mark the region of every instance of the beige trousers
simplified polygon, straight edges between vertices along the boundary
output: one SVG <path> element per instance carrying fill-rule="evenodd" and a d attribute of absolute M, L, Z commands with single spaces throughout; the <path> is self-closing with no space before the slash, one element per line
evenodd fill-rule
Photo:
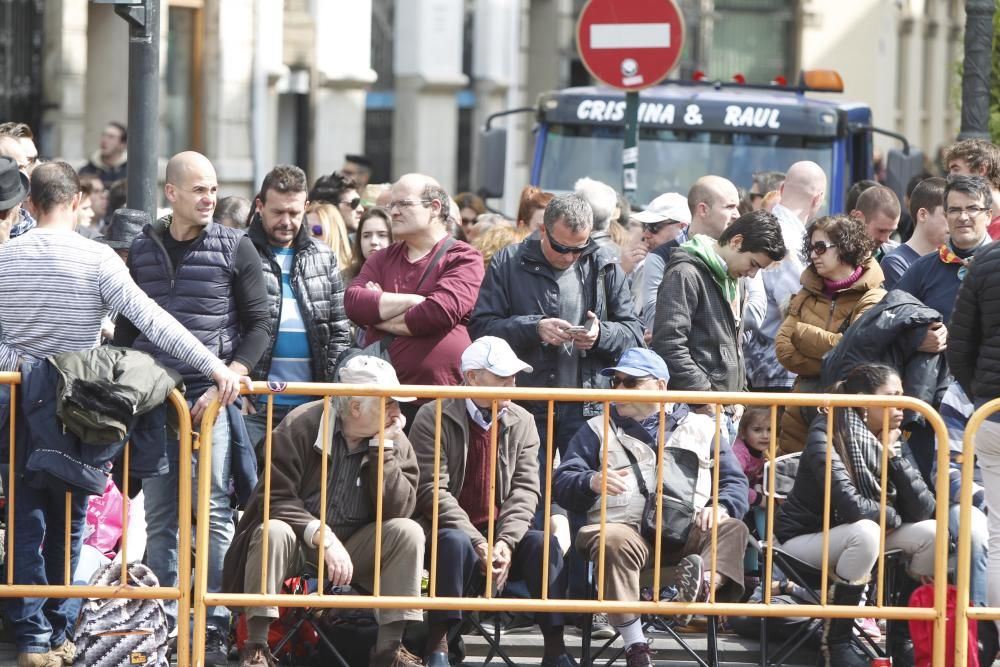
<path fill-rule="evenodd" d="M 424 558 L 424 532 L 413 519 L 386 519 L 383 523 L 380 594 L 387 596 L 419 597 L 420 593 L 421 571 Z M 279 593 L 285 579 L 301 574 L 307 563 L 317 561 L 318 548 L 305 549 L 305 545 L 298 540 L 290 526 L 280 520 L 270 519 L 268 535 L 268 559 L 265 581 L 267 594 Z M 375 536 L 375 523 L 362 527 L 343 543 L 354 565 L 352 584 L 368 591 L 373 591 Z M 263 524 L 256 529 L 247 558 L 243 590 L 247 593 L 260 593 L 263 535 Z M 401 621 L 421 621 L 422 610 L 374 609 L 375 617 L 379 625 Z M 278 607 L 245 607 L 247 618 L 260 617 L 277 618 Z"/>

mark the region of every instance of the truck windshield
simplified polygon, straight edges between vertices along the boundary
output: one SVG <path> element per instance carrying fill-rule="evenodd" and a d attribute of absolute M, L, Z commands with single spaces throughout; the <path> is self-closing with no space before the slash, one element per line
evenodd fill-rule
<path fill-rule="evenodd" d="M 795 161 L 810 160 L 820 165 L 828 176 L 832 175 L 833 140 L 791 135 L 767 135 L 721 132 L 697 132 L 656 128 L 640 128 L 639 175 L 636 197 L 638 202 L 647 203 L 660 194 L 671 192 L 686 194 L 692 183 L 701 175 L 714 174 L 726 177 L 739 187 L 750 188 L 752 173 L 759 171 L 784 171 Z M 588 176 L 621 188 L 621 157 L 623 146 L 623 129 L 619 126 L 553 124 L 547 126 L 540 172 L 537 186 L 546 191 L 571 191 L 577 178 Z M 832 192 L 829 180 L 826 192 Z"/>

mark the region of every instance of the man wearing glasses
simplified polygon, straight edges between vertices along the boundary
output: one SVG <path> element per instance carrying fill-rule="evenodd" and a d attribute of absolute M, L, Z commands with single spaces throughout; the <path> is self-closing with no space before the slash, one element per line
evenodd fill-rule
<path fill-rule="evenodd" d="M 472 337 L 494 336 L 507 340 L 519 358 L 533 367 L 533 372 L 522 374 L 521 386 L 599 389 L 607 387 L 607 379 L 599 373 L 628 349 L 642 344 L 642 326 L 635 314 L 629 282 L 616 257 L 590 241 L 593 216 L 590 206 L 575 193 L 555 197 L 546 207 L 539 235 L 503 249 L 493 256 L 469 325 Z M 563 455 L 572 435 L 590 418 L 601 413 L 601 403 L 564 402 L 554 404 L 553 443 Z M 541 489 L 544 485 L 548 458 L 547 401 L 531 401 L 523 405 L 535 418 L 541 445 L 539 451 Z M 569 575 L 571 596 L 583 596 L 586 591 L 573 589 L 586 579 L 580 562 L 571 559 Z M 535 517 L 536 527 L 541 528 L 545 509 L 540 508 Z M 611 630 L 605 625 L 598 624 L 602 636 Z"/>
<path fill-rule="evenodd" d="M 642 237 L 648 249 L 642 277 L 642 318 L 645 329 L 652 330 L 656 296 L 666 263 L 673 248 L 686 241 L 688 228 L 691 223 L 691 216 L 686 197 L 678 193 L 665 193 L 655 198 L 644 211 L 631 215 L 632 219 L 639 221 L 643 225 Z"/>
<path fill-rule="evenodd" d="M 656 490 L 660 405 L 623 397 L 612 405 L 605 444 L 604 417 L 591 418 L 572 440 L 553 478 L 553 496 L 569 510 L 587 514 L 587 525 L 581 529 L 574 545 L 596 565 L 599 561 L 602 489 L 606 490 L 604 600 L 638 601 L 641 570 L 653 567 L 653 545 L 638 532 L 646 500 L 637 477 L 638 471 L 649 494 Z M 699 462 L 693 497 L 694 510 L 686 543 L 664 550 L 662 565 L 676 565 L 676 601 L 701 602 L 709 600 L 712 524 L 716 515 L 712 506 L 712 467 L 715 427 L 713 418 L 691 412 L 686 405 L 664 405 L 665 447 L 678 447 L 695 451 Z M 749 530 L 741 520 L 748 508 L 748 483 L 737 458 L 723 438 L 719 457 L 718 520 L 715 588 L 717 601 L 740 601 L 743 590 L 743 555 Z M 615 366 L 602 370 L 617 390 L 666 391 L 670 372 L 658 354 L 645 348 L 628 349 Z M 622 636 L 628 667 L 647 667 L 653 664 L 640 618 L 634 614 L 610 615 L 609 619 Z M 607 480 L 604 486 L 602 453 L 607 446 Z M 677 619 L 678 625 L 688 625 L 690 615 Z M 664 469 L 664 486 L 672 484 Z"/>
<path fill-rule="evenodd" d="M 429 176 L 418 174 L 403 175 L 392 187 L 390 207 L 392 233 L 396 243 L 370 256 L 359 273 L 345 293 L 344 302 L 346 314 L 355 323 L 366 328 L 363 344 L 369 345 L 384 339 L 394 367 L 402 383 L 445 386 L 461 384 L 460 358 L 471 341 L 465 326 L 477 298 L 484 271 L 482 255 L 469 245 L 451 238 L 446 232 L 451 200 L 439 183 Z M 419 406 L 427 401 L 422 399 L 403 408 L 404 415 L 411 424 Z"/>
<path fill-rule="evenodd" d="M 939 311 L 945 323 L 950 320 L 958 292 L 973 256 L 978 250 L 992 241 L 987 232 L 993 206 L 991 186 L 985 179 L 977 176 L 952 175 L 948 177 L 944 191 L 944 208 L 949 234 L 949 240 L 930 253 L 915 261 L 906 271 L 896 285 L 896 289 L 905 290 L 929 307 Z M 942 337 L 940 348 L 926 351 L 937 352 L 943 351 L 946 338 Z"/>

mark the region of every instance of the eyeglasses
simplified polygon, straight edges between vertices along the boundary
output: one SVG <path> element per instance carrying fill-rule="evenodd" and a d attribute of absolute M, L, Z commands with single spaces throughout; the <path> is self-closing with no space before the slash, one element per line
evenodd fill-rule
<path fill-rule="evenodd" d="M 959 218 L 963 213 L 967 214 L 970 219 L 974 219 L 989 209 L 985 207 L 973 206 L 964 208 L 960 207 L 949 207 L 944 211 L 948 217 L 955 218 Z"/>
<path fill-rule="evenodd" d="M 806 247 L 807 255 L 810 255 L 814 253 L 818 256 L 824 255 L 827 250 L 831 248 L 837 248 L 836 244 L 829 244 L 823 241 L 818 241 Z"/>
<path fill-rule="evenodd" d="M 556 242 L 547 229 L 546 228 L 546 234 L 550 246 L 557 254 L 581 254 L 587 250 L 591 245 L 591 241 L 589 238 L 585 244 L 581 246 L 569 246 Z"/>
<path fill-rule="evenodd" d="M 653 377 L 648 375 L 639 377 L 629 376 L 620 377 L 616 376 L 611 376 L 611 387 L 615 389 L 621 386 L 627 389 L 634 389 L 641 383 Z"/>
<path fill-rule="evenodd" d="M 406 208 L 430 204 L 432 200 L 420 200 L 416 201 L 403 199 L 405 200 L 390 201 L 388 205 L 388 209 L 391 210 L 395 208 Z"/>
<path fill-rule="evenodd" d="M 359 207 L 361 203 L 361 197 L 356 197 L 350 200 L 341 201 L 340 204 L 348 206 L 352 209 L 355 209 Z"/>
<path fill-rule="evenodd" d="M 655 235 L 665 227 L 677 224 L 682 224 L 678 221 L 674 220 L 665 220 L 663 221 L 648 223 L 642 223 L 643 230 L 651 234 Z"/>

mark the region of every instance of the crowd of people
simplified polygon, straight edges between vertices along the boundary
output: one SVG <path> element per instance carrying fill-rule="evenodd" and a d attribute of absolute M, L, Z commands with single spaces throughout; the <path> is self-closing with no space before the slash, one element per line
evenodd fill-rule
<path fill-rule="evenodd" d="M 798 474 L 775 515 L 774 536 L 786 551 L 817 568 L 822 561 L 825 464 L 831 451 L 830 600 L 835 604 L 864 605 L 878 554 L 883 495 L 887 546 L 902 552 L 912 588 L 934 575 L 934 436 L 922 417 L 898 410 L 835 409 L 832 435 L 817 408 L 783 408 L 778 433 L 771 433 L 770 412 L 735 404 L 655 404 L 627 395 L 610 403 L 533 401 L 446 399 L 442 403 L 405 396 L 332 398 L 328 425 L 322 401 L 280 391 L 289 382 L 342 383 L 387 388 L 409 385 L 647 390 L 825 392 L 916 396 L 943 410 L 958 458 L 965 419 L 1000 390 L 1000 317 L 994 237 L 1000 235 L 1000 148 L 982 140 L 961 141 L 946 151 L 947 177 L 916 177 L 903 199 L 875 181 L 855 185 L 846 211 L 826 211 L 828 175 L 813 161 L 755 175 L 746 194 L 722 175 L 702 175 L 686 193 L 668 192 L 635 207 L 606 183 L 583 177 L 569 194 L 525 188 L 514 220 L 492 211 L 473 193 L 451 196 L 431 175 L 412 173 L 375 186 L 365 156 L 348 156 L 342 169 L 311 182 L 301 168 L 278 164 L 265 176 L 253 201 L 221 195 L 213 163 L 196 152 L 179 153 L 167 162 L 163 195 L 170 208 L 159 218 L 109 203 L 127 173 L 126 128 L 110 123 L 93 158 L 78 171 L 64 161 L 39 162 L 29 128 L 7 122 L 0 134 L 0 371 L 22 371 L 26 397 L 52 390 L 55 374 L 79 373 L 75 384 L 137 382 L 119 370 L 148 353 L 163 371 L 163 380 L 128 388 L 141 396 L 182 385 L 196 424 L 214 399 L 223 405 L 212 432 L 209 527 L 208 590 L 274 594 L 320 550 L 329 584 L 373 590 L 376 498 L 381 494 L 381 595 L 417 597 L 429 556 L 431 518 L 437 515 L 436 595 L 454 597 L 482 594 L 488 577 L 495 591 L 534 597 L 586 599 L 595 593 L 587 564 L 599 560 L 604 516 L 604 600 L 637 601 L 658 533 L 664 540 L 663 563 L 676 566 L 670 599 L 744 601 L 761 593 L 743 555 L 767 497 L 761 475 L 775 438 L 778 454 L 799 454 Z M 95 427 L 58 432 L 27 399 L 20 402 L 16 456 L 13 532 L 15 584 L 61 583 L 66 521 L 75 570 L 95 480 L 142 478 L 147 564 L 162 586 L 177 585 L 179 448 L 162 421 L 152 431 L 159 463 L 122 471 L 119 458 L 92 459 Z M 978 436 L 982 485 L 969 528 L 952 512 L 951 532 L 973 531 L 971 600 L 1000 604 L 1000 520 L 987 509 L 1000 496 L 1000 425 L 988 420 Z M 74 662 L 72 605 L 66 601 L 25 598 L 7 602 L 22 667 L 59 667 Z M 449 637 L 462 620 L 460 611 L 431 611 L 426 644 L 414 652 L 402 646 L 406 624 L 425 620 L 420 609 L 375 611 L 379 631 L 370 664 L 447 666 Z M 574 622 L 597 636 L 622 635 L 628 667 L 654 664 L 640 617 L 626 614 L 584 619 L 538 613 L 546 667 L 572 667 L 563 629 Z M 853 647 L 854 619 L 828 619 L 822 627 L 821 662 L 839 667 L 869 664 Z M 248 606 L 241 667 L 273 666 L 267 640 L 277 608 Z M 656 487 L 660 432 L 672 462 L 664 492 L 680 520 L 650 532 L 644 513 Z M 206 665 L 227 665 L 232 611 L 209 609 Z M 76 390 L 60 385 L 48 398 L 65 424 L 70 410 L 111 409 L 104 397 L 81 407 Z M 914 664 L 906 624 L 889 623 L 886 644 L 897 665 Z M 97 350 L 113 357 L 68 372 L 66 354 Z M 274 396 L 238 396 L 251 379 L 270 382 Z M 270 496 L 265 497 L 261 464 L 270 457 Z M 128 413 L 126 434 L 136 441 L 139 425 Z M 542 502 L 550 474 L 553 505 Z"/>

